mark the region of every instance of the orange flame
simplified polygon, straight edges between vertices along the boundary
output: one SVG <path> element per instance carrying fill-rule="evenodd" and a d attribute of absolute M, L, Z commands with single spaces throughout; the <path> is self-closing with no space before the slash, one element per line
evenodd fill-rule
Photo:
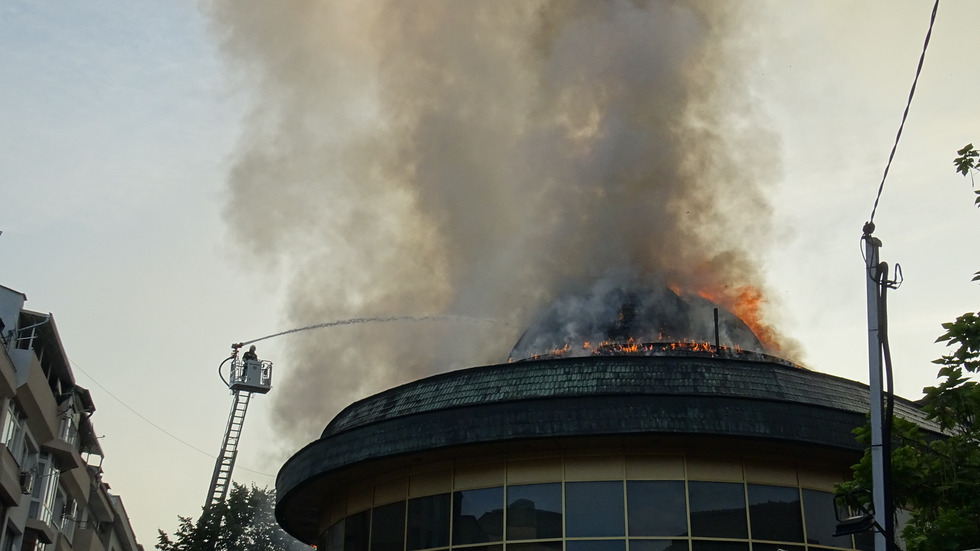
<path fill-rule="evenodd" d="M 699 296 L 726 308 L 743 321 L 750 328 L 766 349 L 775 352 L 781 351 L 781 347 L 775 330 L 763 321 L 762 307 L 767 302 L 760 289 L 748 285 L 738 288 L 733 296 L 727 293 L 721 293 L 704 290 L 696 291 Z"/>

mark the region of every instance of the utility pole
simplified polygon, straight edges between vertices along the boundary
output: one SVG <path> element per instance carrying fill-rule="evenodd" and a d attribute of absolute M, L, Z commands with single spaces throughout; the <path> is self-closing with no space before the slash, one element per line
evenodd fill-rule
<path fill-rule="evenodd" d="M 879 250 L 882 242 L 873 236 L 874 224 L 870 222 L 864 226 L 864 235 L 866 258 L 866 275 L 868 310 L 868 333 L 871 447 L 872 471 L 872 498 L 876 528 L 874 532 L 875 551 L 887 551 L 888 540 L 884 527 L 892 525 L 887 516 L 892 513 L 886 509 L 885 475 L 884 475 L 885 463 L 883 428 L 884 416 L 882 353 L 879 331 L 880 279 Z"/>

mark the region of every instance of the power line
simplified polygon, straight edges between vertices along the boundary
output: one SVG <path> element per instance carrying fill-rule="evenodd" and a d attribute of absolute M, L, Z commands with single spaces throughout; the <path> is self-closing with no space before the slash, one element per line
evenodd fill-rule
<path fill-rule="evenodd" d="M 72 366 L 91 380 L 94 384 L 128 410 L 148 424 L 169 437 L 185 446 L 202 454 L 211 459 L 216 459 L 216 456 L 193 445 L 170 432 L 155 423 L 129 405 L 110 391 L 83 369 L 73 360 L 69 359 Z M 239 466 L 240 469 L 256 474 L 269 477 L 273 477 L 273 475 L 250 469 L 245 467 Z"/>
<path fill-rule="evenodd" d="M 925 39 L 914 78 L 899 128 L 884 171 L 883 176 L 878 189 L 869 221 L 869 223 L 873 223 L 876 212 L 888 172 L 896 151 L 909 111 L 910 107 L 915 91 L 917 82 L 923 66 L 925 56 L 930 40 L 940 0 L 936 0 L 932 11 L 928 30 Z"/>

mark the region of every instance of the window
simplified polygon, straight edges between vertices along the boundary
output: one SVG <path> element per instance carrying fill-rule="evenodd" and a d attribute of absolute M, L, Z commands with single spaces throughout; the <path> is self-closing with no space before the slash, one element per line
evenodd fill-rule
<path fill-rule="evenodd" d="M 371 544 L 371 551 L 403 551 L 405 538 L 405 511 L 406 503 L 403 501 L 375 508 L 372 513 Z"/>
<path fill-rule="evenodd" d="M 29 516 L 45 523 L 52 522 L 55 502 L 58 484 L 59 474 L 54 465 L 52 456 L 47 452 L 41 452 L 38 457 L 36 474 L 29 512 Z"/>
<path fill-rule="evenodd" d="M 66 492 L 59 487 L 56 492 L 57 496 L 54 504 L 52 524 L 62 533 L 69 542 L 72 542 L 75 525 L 76 502 L 68 496 Z"/>
<path fill-rule="evenodd" d="M 692 540 L 692 551 L 749 551 L 749 546 L 747 542 L 712 541 L 706 541 Z"/>
<path fill-rule="evenodd" d="M 616 540 L 570 540 L 566 542 L 566 551 L 625 551 L 625 540 L 620 539 Z"/>
<path fill-rule="evenodd" d="M 326 549 L 329 551 L 344 551 L 344 544 L 345 540 L 344 533 L 345 523 L 343 520 L 334 524 L 327 530 L 326 541 Z"/>
<path fill-rule="evenodd" d="M 16 551 L 18 548 L 18 537 L 21 535 L 16 526 L 12 523 L 7 523 L 6 530 L 3 535 L 2 543 L 0 543 L 0 551 Z"/>
<path fill-rule="evenodd" d="M 507 551 L 562 551 L 562 541 L 551 541 L 549 542 L 537 542 L 531 543 L 507 544 Z"/>
<path fill-rule="evenodd" d="M 507 488 L 507 524 L 506 539 L 511 540 L 562 538 L 562 499 L 560 483 L 536 484 L 512 486 Z"/>
<path fill-rule="evenodd" d="M 869 529 L 868 531 L 860 532 L 853 535 L 855 548 L 861 551 L 875 551 L 876 548 L 875 543 L 875 531 Z"/>
<path fill-rule="evenodd" d="M 23 442 L 25 435 L 25 421 L 26 417 L 17 405 L 13 400 L 8 400 L 3 412 L 3 420 L 2 433 L 0 433 L 0 443 L 4 444 L 19 463 L 23 460 Z"/>
<path fill-rule="evenodd" d="M 0 437 L 23 472 L 33 469 L 36 459 L 37 447 L 26 428 L 26 416 L 13 400 L 9 400 L 3 412 L 3 428 Z"/>
<path fill-rule="evenodd" d="M 675 537 L 686 536 L 688 532 L 686 494 L 684 481 L 627 481 L 627 501 L 629 536 L 670 536 Z"/>
<path fill-rule="evenodd" d="M 69 542 L 73 542 L 74 531 L 78 522 L 76 516 L 78 512 L 77 507 L 77 502 L 70 498 L 68 498 L 63 510 L 64 521 L 63 519 L 62 533 Z"/>
<path fill-rule="evenodd" d="M 851 536 L 843 536 L 833 537 L 837 524 L 833 494 L 829 492 L 805 489 L 802 492 L 806 529 L 807 543 L 811 544 L 841 547 L 851 547 Z"/>
<path fill-rule="evenodd" d="M 744 486 L 740 483 L 708 482 L 693 482 L 689 482 L 689 492 L 691 527 L 691 535 L 697 537 L 747 538 L 746 513 Z M 694 551 L 701 551 L 695 546 Z"/>
<path fill-rule="evenodd" d="M 569 551 L 778 551 L 807 551 L 812 544 L 826 548 L 851 549 L 851 537 L 832 537 L 836 526 L 831 492 L 755 483 L 687 480 L 625 480 L 613 480 L 536 483 L 461 490 L 389 503 L 345 517 L 325 530 L 320 539 L 320 548 L 329 551 L 505 551 Z M 50 468 L 50 455 L 43 454 L 39 474 Z M 41 500 L 43 491 L 37 490 L 31 507 Z M 60 493 L 57 509 L 68 497 Z M 67 518 L 62 526 L 63 532 L 69 529 Z M 865 551 L 860 539 L 857 549 Z M 655 473 L 638 473 L 645 478 Z"/>
<path fill-rule="evenodd" d="M 795 542 L 803 542 L 803 527 L 800 494 L 798 487 L 784 487 L 753 484 L 747 485 L 752 538 L 756 540 Z"/>
<path fill-rule="evenodd" d="M 565 485 L 566 536 L 571 537 L 609 537 L 625 535 L 623 481 L 603 481 L 599 482 L 572 482 Z M 598 551 L 607 551 L 607 549 L 593 546 L 588 548 Z"/>
<path fill-rule="evenodd" d="M 30 471 L 34 473 L 34 485 L 37 485 L 39 472 L 37 469 L 38 455 L 38 449 L 36 444 L 30 434 L 26 433 L 22 441 L 20 452 L 14 454 L 19 463 L 22 471 Z"/>
<path fill-rule="evenodd" d="M 64 517 L 62 513 L 66 503 L 66 493 L 59 487 L 56 492 L 56 497 L 53 509 L 54 513 L 52 520 L 52 525 L 60 531 L 63 525 Z"/>
<path fill-rule="evenodd" d="M 77 441 L 78 430 L 71 415 L 65 415 L 60 419 L 59 432 L 59 438 L 73 447 Z"/>
<path fill-rule="evenodd" d="M 769 543 L 762 543 L 754 542 L 752 545 L 752 551 L 805 551 L 805 547 L 801 545 L 799 546 L 785 544 Z"/>
<path fill-rule="evenodd" d="M 407 551 L 449 546 L 450 516 L 451 503 L 450 493 L 437 495 L 415 498 L 408 501 L 407 522 Z"/>
<path fill-rule="evenodd" d="M 345 521 L 344 538 L 344 551 L 368 551 L 368 543 L 370 516 L 370 511 L 366 511 L 347 517 Z"/>
<path fill-rule="evenodd" d="M 496 487 L 474 490 L 461 491 L 453 493 L 453 545 L 503 541 L 503 487 Z"/>
<path fill-rule="evenodd" d="M 630 551 L 689 551 L 689 544 L 686 539 L 676 540 L 650 540 L 630 539 Z"/>

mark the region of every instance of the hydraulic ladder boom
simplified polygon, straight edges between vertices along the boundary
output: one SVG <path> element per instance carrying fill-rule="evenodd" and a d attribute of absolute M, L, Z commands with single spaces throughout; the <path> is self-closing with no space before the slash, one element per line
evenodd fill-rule
<path fill-rule="evenodd" d="M 237 449 L 251 393 L 250 391 L 236 390 L 234 394 L 234 399 L 227 423 L 220 454 L 216 461 L 206 503 L 206 508 L 222 502 L 226 499 L 237 454 Z"/>
<path fill-rule="evenodd" d="M 238 356 L 238 349 L 243 345 L 237 344 L 232 346 L 234 354 L 223 363 L 231 360 L 229 379 L 226 383 L 233 394 L 233 401 L 225 430 L 220 453 L 216 461 L 205 504 L 206 510 L 225 501 L 231 484 L 232 474 L 237 456 L 237 450 L 250 398 L 253 393 L 266 394 L 271 388 L 272 362 L 255 358 L 253 345 L 251 358 L 240 360 Z"/>

